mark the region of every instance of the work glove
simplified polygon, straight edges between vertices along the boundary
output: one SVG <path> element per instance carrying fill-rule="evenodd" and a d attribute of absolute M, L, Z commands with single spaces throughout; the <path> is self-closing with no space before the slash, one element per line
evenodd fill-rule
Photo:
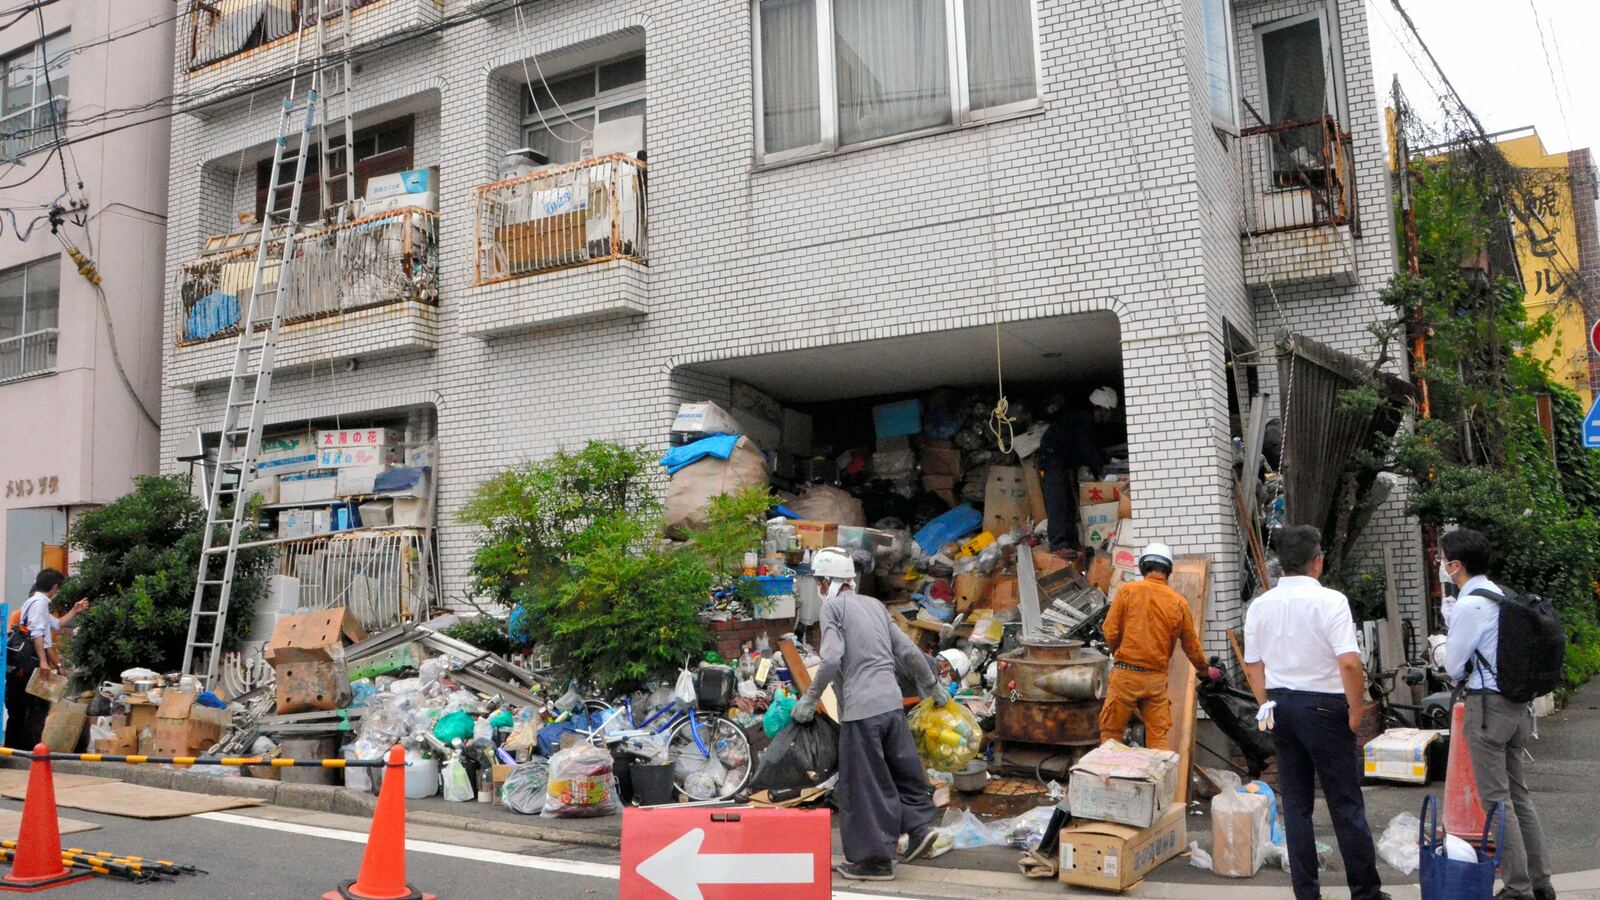
<path fill-rule="evenodd" d="M 936 708 L 941 708 L 951 703 L 952 699 L 948 689 L 941 685 L 936 684 L 930 696 Z"/>
<path fill-rule="evenodd" d="M 1259 708 L 1256 718 L 1257 722 L 1258 730 L 1269 732 L 1273 730 L 1274 724 L 1274 710 L 1276 705 L 1275 701 L 1268 701 Z"/>
<path fill-rule="evenodd" d="M 1213 665 L 1208 667 L 1205 673 L 1205 677 L 1211 682 L 1215 683 L 1223 681 L 1224 675 L 1221 668 Z"/>
<path fill-rule="evenodd" d="M 812 722 L 815 718 L 818 700 L 808 694 L 796 702 L 791 715 L 792 721 L 803 725 Z"/>

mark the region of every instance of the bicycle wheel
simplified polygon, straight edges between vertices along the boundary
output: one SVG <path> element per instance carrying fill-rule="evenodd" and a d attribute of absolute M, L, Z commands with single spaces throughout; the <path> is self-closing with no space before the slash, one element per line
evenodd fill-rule
<path fill-rule="evenodd" d="M 669 731 L 668 754 L 674 768 L 674 783 L 678 790 L 695 800 L 731 799 L 742 790 L 750 779 L 754 763 L 748 738 L 736 724 L 721 715 L 696 713 L 692 716 L 685 716 Z"/>

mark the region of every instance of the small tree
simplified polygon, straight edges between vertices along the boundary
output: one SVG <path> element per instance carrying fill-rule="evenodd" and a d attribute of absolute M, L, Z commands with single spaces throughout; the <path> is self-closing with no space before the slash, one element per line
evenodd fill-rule
<path fill-rule="evenodd" d="M 205 519 L 202 503 L 192 495 L 184 477 L 136 476 L 134 491 L 103 507 L 82 514 L 73 522 L 68 543 L 83 556 L 77 570 L 64 584 L 58 603 L 66 606 L 85 596 L 92 600 L 89 609 L 75 620 L 76 630 L 68 649 L 70 660 L 95 682 L 115 678 L 125 669 L 140 666 L 161 672 L 175 670 L 182 664 Z M 263 596 L 274 553 L 270 548 L 248 548 L 238 554 L 223 651 L 235 650 L 248 635 L 255 604 Z M 260 539 L 260 535 L 251 528 L 248 539 Z"/>

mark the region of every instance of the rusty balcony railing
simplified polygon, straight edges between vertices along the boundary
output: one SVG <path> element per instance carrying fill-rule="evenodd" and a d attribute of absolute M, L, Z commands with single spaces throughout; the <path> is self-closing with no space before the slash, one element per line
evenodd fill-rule
<path fill-rule="evenodd" d="M 1332 115 L 1242 129 L 1240 139 L 1246 210 L 1245 234 L 1253 235 L 1350 224 L 1353 212 L 1350 158 L 1351 134 L 1341 131 Z"/>
<path fill-rule="evenodd" d="M 407 208 L 303 232 L 297 239 L 292 278 L 283 297 L 285 324 L 337 316 L 357 310 L 408 301 L 435 304 L 438 298 L 437 214 L 420 208 Z M 197 343 L 238 334 L 242 310 L 248 308 L 256 250 L 255 241 L 247 235 L 238 249 L 206 254 L 182 267 L 176 332 L 178 345 Z M 263 277 L 270 283 L 276 278 L 277 264 L 270 264 Z M 269 254 L 280 253 L 281 243 L 269 243 Z"/>
<path fill-rule="evenodd" d="M 646 262 L 646 163 L 619 153 L 530 174 L 477 188 L 476 283 L 481 285 L 579 265 L 623 259 Z"/>
<path fill-rule="evenodd" d="M 188 67 L 192 69 L 202 67 L 268 44 L 294 33 L 297 27 L 311 27 L 314 23 L 315 10 L 323 5 L 324 0 L 190 0 L 187 26 L 188 36 Z M 350 0 L 353 10 L 382 0 Z"/>
<path fill-rule="evenodd" d="M 52 373 L 55 369 L 59 331 L 55 328 L 46 328 L 0 340 L 0 383 Z"/>

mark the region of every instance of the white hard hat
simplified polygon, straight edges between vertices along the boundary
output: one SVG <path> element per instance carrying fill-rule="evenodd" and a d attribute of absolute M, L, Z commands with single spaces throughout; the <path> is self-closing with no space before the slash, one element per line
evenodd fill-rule
<path fill-rule="evenodd" d="M 1092 405 L 1109 410 L 1113 410 L 1117 408 L 1119 401 L 1118 395 L 1114 389 L 1104 386 L 1094 390 L 1090 395 L 1089 400 Z"/>
<path fill-rule="evenodd" d="M 830 547 L 818 550 L 813 556 L 811 567 L 813 576 L 824 577 L 835 580 L 854 580 L 857 576 L 856 568 L 849 553 L 841 548 Z"/>
<path fill-rule="evenodd" d="M 959 649 L 951 648 L 941 652 L 938 657 L 950 665 L 957 681 L 964 679 L 970 670 L 971 663 L 967 654 Z"/>
<path fill-rule="evenodd" d="M 1173 563 L 1173 553 L 1169 546 L 1160 542 L 1153 542 L 1145 547 L 1140 553 L 1138 560 L 1141 565 L 1148 560 L 1154 560 L 1164 563 L 1170 568 Z"/>

